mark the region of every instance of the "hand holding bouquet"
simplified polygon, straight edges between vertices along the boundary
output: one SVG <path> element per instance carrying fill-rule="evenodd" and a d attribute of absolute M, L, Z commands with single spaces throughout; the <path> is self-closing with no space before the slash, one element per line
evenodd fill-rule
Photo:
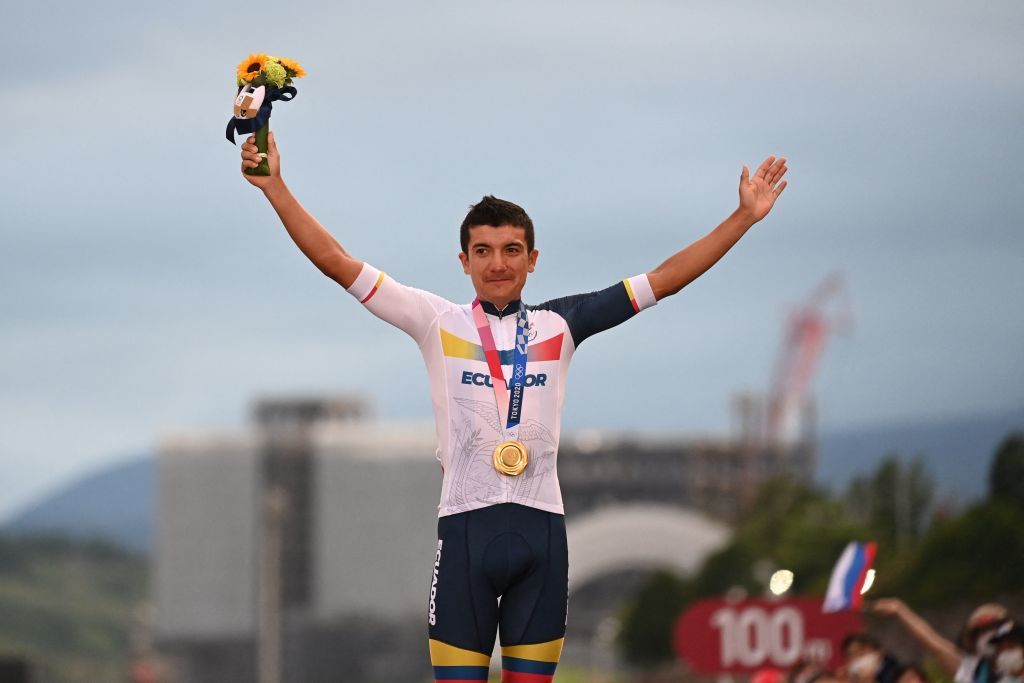
<path fill-rule="evenodd" d="M 234 103 L 234 115 L 227 125 L 226 138 L 234 144 L 234 133 L 255 133 L 255 142 L 262 160 L 258 167 L 245 169 L 246 174 L 267 176 L 271 174 L 266 159 L 268 151 L 269 120 L 273 101 L 289 101 L 295 97 L 297 90 L 292 84 L 293 79 L 304 77 L 306 73 L 298 63 L 287 58 L 270 56 L 261 53 L 251 55 L 237 66 L 237 85 L 238 89 Z"/>

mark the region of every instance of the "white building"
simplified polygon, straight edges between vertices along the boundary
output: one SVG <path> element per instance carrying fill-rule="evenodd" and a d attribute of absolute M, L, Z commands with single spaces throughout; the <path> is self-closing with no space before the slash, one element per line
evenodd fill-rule
<path fill-rule="evenodd" d="M 343 625 L 366 619 L 408 623 L 422 636 L 436 537 L 436 519 L 442 473 L 435 455 L 436 437 L 432 423 L 378 423 L 305 411 L 295 420 L 281 419 L 290 403 L 277 402 L 250 431 L 179 430 L 165 434 L 159 441 L 158 504 L 153 573 L 154 635 L 158 651 L 167 659 L 177 679 L 193 681 L 255 680 L 261 639 L 266 650 L 267 634 L 278 643 L 283 680 L 320 681 L 319 668 L 330 669 L 330 655 L 319 652 Z M 275 528 L 266 511 L 267 493 L 276 488 L 291 495 L 283 517 Z M 276 599 L 266 590 L 276 576 Z M 266 552 L 273 542 L 279 542 L 277 554 Z M 356 647 L 352 637 L 345 637 L 345 644 Z"/>

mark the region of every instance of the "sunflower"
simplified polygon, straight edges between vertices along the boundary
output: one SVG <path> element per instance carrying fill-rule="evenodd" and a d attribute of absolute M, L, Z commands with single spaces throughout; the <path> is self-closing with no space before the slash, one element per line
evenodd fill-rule
<path fill-rule="evenodd" d="M 305 70 L 296 61 L 282 57 L 278 58 L 278 62 L 288 70 L 290 76 L 296 78 L 300 78 L 306 75 Z"/>
<path fill-rule="evenodd" d="M 242 61 L 237 68 L 237 76 L 239 81 L 249 82 L 258 75 L 268 60 L 268 56 L 264 54 L 253 54 L 251 53 L 248 58 Z"/>

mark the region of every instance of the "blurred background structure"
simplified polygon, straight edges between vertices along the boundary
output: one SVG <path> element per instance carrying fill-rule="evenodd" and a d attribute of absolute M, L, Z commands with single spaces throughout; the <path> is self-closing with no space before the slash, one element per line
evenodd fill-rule
<path fill-rule="evenodd" d="M 427 572 L 435 544 L 436 504 L 441 478 L 436 461 L 425 456 L 436 448 L 433 426 L 368 421 L 368 404 L 356 397 L 258 398 L 252 410 L 252 428 L 235 433 L 186 431 L 164 435 L 159 451 L 157 530 L 155 546 L 155 647 L 176 678 L 201 683 L 231 680 L 331 682 L 340 670 L 365 680 L 419 680 L 430 675 L 421 629 Z M 671 568 L 688 575 L 729 539 L 728 525 L 736 523 L 766 482 L 780 477 L 811 483 L 816 462 L 815 413 L 807 392 L 830 326 L 821 310 L 823 296 L 842 289 L 835 275 L 790 320 L 771 389 L 761 395 L 747 393 L 736 401 L 738 432 L 725 438 L 638 438 L 590 432 L 561 442 L 559 467 L 572 559 L 572 632 L 562 660 L 569 664 L 614 663 L 607 627 L 639 580 L 653 570 Z"/>
<path fill-rule="evenodd" d="M 58 497 L 42 511 L 23 516 L 19 532 L 34 549 L 26 556 L 14 540 L 0 554 L 14 568 L 41 552 L 63 560 L 76 541 L 55 538 L 40 545 L 25 533 L 73 527 L 66 517 L 117 498 L 117 504 L 77 532 L 86 539 L 118 521 L 120 539 L 151 555 L 147 567 L 102 544 L 75 551 L 118 598 L 134 595 L 130 616 L 108 626 L 116 639 L 103 665 L 138 683 L 253 681 L 261 683 L 334 681 L 341 670 L 353 681 L 429 680 L 424 615 L 441 477 L 432 423 L 375 419 L 370 400 L 355 395 L 291 394 L 255 398 L 247 428 L 178 428 L 159 435 L 153 498 L 143 494 L 144 505 L 153 505 L 153 540 L 137 543 L 125 492 L 147 487 L 132 466 Z M 704 669 L 680 668 L 682 653 L 673 650 L 673 626 L 690 606 L 716 595 L 741 610 L 745 596 L 820 593 L 830 561 L 849 538 L 877 538 L 886 550 L 881 583 L 946 607 L 930 615 L 949 626 L 963 617 L 964 599 L 988 591 L 1012 605 L 1024 605 L 1019 561 L 948 600 L 936 597 L 928 556 L 959 542 L 959 532 L 929 522 L 957 514 L 955 503 L 935 499 L 934 483 L 920 458 L 909 464 L 890 454 L 871 477 L 854 477 L 839 502 L 820 492 L 815 483 L 821 445 L 811 390 L 814 372 L 830 334 L 850 325 L 841 280 L 831 276 L 786 321 L 773 379 L 765 392 L 742 392 L 733 400 L 733 431 L 718 437 L 586 430 L 563 435 L 558 461 L 571 551 L 569 633 L 561 671 L 571 681 L 641 680 L 645 671 L 662 671 L 667 680 L 696 680 Z M 26 681 L 86 680 L 99 671 L 86 654 L 82 664 L 47 657 L 7 659 L 5 665 Z M 1017 505 L 1024 495 L 1012 487 L 1024 472 L 1024 442 L 1005 441 L 989 475 L 990 495 Z M 991 515 L 985 507 L 967 511 L 963 524 L 983 524 L 1002 554 L 1024 550 L 1024 535 L 1012 517 L 973 522 L 968 515 Z M 833 662 L 839 644 L 813 637 L 798 646 Z M 896 650 L 914 656 L 915 646 L 897 629 L 877 623 Z M 771 585 L 782 568 L 788 583 L 780 592 Z M 61 616 L 85 627 L 96 618 Z M 125 577 L 110 584 L 111 565 Z M 970 564 L 971 551 L 955 553 Z M 96 658 L 94 645 L 80 648 Z"/>
<path fill-rule="evenodd" d="M 238 150 L 222 140 L 238 61 L 260 49 L 298 59 L 309 73 L 295 102 L 275 109 L 274 124 L 289 187 L 349 251 L 411 284 L 463 301 L 468 284 L 455 258 L 458 225 L 467 205 L 492 192 L 525 205 L 535 222 L 541 259 L 526 291 L 530 301 L 595 289 L 651 268 L 713 227 L 733 209 L 739 166 L 784 153 L 791 183 L 777 209 L 705 276 L 620 329 L 594 338 L 575 360 L 567 397 L 560 464 L 574 546 L 570 639 L 558 683 L 678 683 L 773 674 L 735 663 L 783 666 L 769 657 L 762 623 L 792 624 L 822 592 L 835 557 L 852 538 L 880 544 L 872 595 L 899 597 L 945 637 L 955 639 L 977 606 L 996 600 L 1016 619 L 1024 612 L 1024 406 L 1023 225 L 1015 183 L 1024 149 L 1024 5 L 1017 0 L 868 0 L 856 3 L 661 1 L 282 3 L 253 0 L 244 7 L 190 0 L 166 4 L 97 1 L 89 3 L 8 3 L 0 27 L 7 71 L 0 99 L 6 135 L 0 176 L 0 681 L 169 683 L 207 678 L 308 681 L 333 666 L 358 683 L 419 681 L 425 666 L 422 613 L 439 478 L 427 419 L 431 408 L 419 356 L 406 338 L 362 312 L 297 252 L 262 198 L 238 174 Z M 705 652 L 719 652 L 729 624 L 752 623 L 746 638 L 706 672 L 681 655 L 672 633 L 679 618 L 711 604 L 720 629 L 703 624 Z M 929 683 L 952 678 L 894 615 L 865 614 L 862 623 L 900 664 L 919 663 Z M 808 643 L 782 638 L 786 656 L 838 651 L 840 640 L 807 631 Z M 795 672 L 792 678 L 847 676 L 832 664 Z"/>
<path fill-rule="evenodd" d="M 262 398 L 255 403 L 252 429 L 235 433 L 189 431 L 168 434 L 160 441 L 157 528 L 154 550 L 154 632 L 156 649 L 179 680 L 332 681 L 341 669 L 362 680 L 419 680 L 430 675 L 423 638 L 424 609 L 431 557 L 436 544 L 436 511 L 440 482 L 433 426 L 369 421 L 366 403 L 351 397 Z M 662 566 L 692 572 L 728 539 L 728 528 L 766 480 L 785 475 L 809 482 L 813 475 L 813 444 L 802 441 L 789 446 L 744 440 L 692 441 L 682 437 L 652 441 L 589 434 L 563 445 L 558 456 L 573 560 L 572 640 L 564 661 L 586 664 L 609 643 L 599 642 L 598 625 L 618 611 L 626 594 L 623 583 Z M 261 662 L 275 672 L 269 679 L 256 665 Z"/>

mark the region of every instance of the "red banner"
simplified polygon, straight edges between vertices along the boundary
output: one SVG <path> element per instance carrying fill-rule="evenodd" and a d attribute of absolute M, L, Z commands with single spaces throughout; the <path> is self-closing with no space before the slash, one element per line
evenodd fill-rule
<path fill-rule="evenodd" d="M 840 644 L 847 634 L 864 630 L 864 624 L 858 612 L 821 613 L 821 599 L 807 598 L 789 598 L 780 600 L 754 599 L 732 601 L 709 599 L 696 602 L 680 616 L 675 625 L 673 643 L 676 653 L 696 671 L 703 674 L 746 673 L 769 667 L 786 670 L 800 660 L 812 660 L 830 668 L 838 667 L 841 657 Z"/>

